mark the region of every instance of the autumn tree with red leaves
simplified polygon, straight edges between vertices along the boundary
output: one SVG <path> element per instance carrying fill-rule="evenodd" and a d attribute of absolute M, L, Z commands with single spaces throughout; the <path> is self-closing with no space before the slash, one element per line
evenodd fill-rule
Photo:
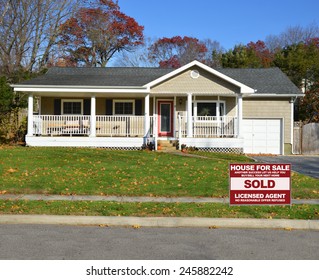
<path fill-rule="evenodd" d="M 184 36 L 185 37 L 178 36 L 170 38 L 166 38 L 166 37 L 159 39 L 153 43 L 149 49 L 149 59 L 158 63 L 161 68 L 177 68 L 190 62 L 194 60 L 198 60 L 203 62 L 205 56 L 207 51 L 205 44 L 201 42 L 196 38 Z"/>
<path fill-rule="evenodd" d="M 265 68 L 271 67 L 274 58 L 274 54 L 271 52 L 270 51 L 264 42 L 260 40 L 259 39 L 256 43 L 252 42 L 248 43 L 247 46 L 247 50 L 252 53 L 252 56 L 256 56 L 255 57 L 260 65 L 261 66 Z"/>
<path fill-rule="evenodd" d="M 69 19 L 61 25 L 60 30 L 61 32 L 59 44 L 64 54 L 63 58 L 67 65 L 93 67 L 105 67 L 114 54 L 123 50 L 129 50 L 133 47 L 143 44 L 143 33 L 144 27 L 139 25 L 134 19 L 121 12 L 117 2 L 109 0 L 96 0 L 87 4 L 87 6 L 82 7 L 76 12 L 75 16 Z"/>
<path fill-rule="evenodd" d="M 246 45 L 237 45 L 232 49 L 225 53 L 221 57 L 221 63 L 223 67 L 228 68 L 265 68 L 273 66 L 274 55 L 267 47 L 263 41 L 259 40 L 256 42 L 251 42 Z"/>

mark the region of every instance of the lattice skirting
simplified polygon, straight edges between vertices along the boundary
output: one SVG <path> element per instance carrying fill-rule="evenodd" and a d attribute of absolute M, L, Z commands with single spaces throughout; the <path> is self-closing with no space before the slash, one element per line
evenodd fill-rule
<path fill-rule="evenodd" d="M 229 153 L 242 154 L 243 152 L 243 148 L 226 147 L 216 147 L 204 148 L 202 147 L 197 149 L 200 151 L 210 152 L 223 153 Z"/>
<path fill-rule="evenodd" d="M 99 148 L 108 150 L 112 150 L 116 151 L 120 150 L 121 151 L 133 151 L 142 150 L 142 147 L 99 147 Z"/>

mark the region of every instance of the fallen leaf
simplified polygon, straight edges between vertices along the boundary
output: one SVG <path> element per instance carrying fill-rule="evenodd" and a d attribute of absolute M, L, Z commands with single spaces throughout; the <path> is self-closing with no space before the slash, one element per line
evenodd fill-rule
<path fill-rule="evenodd" d="M 219 228 L 215 225 L 211 226 L 209 226 L 209 229 L 215 229 Z"/>
<path fill-rule="evenodd" d="M 134 229 L 138 229 L 142 226 L 138 225 L 133 225 L 132 228 Z"/>
<path fill-rule="evenodd" d="M 6 171 L 9 173 L 13 173 L 18 171 L 18 170 L 11 168 L 10 168 Z"/>

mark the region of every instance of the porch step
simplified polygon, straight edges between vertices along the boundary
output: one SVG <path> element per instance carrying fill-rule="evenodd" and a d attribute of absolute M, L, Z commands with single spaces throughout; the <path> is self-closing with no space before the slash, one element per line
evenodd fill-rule
<path fill-rule="evenodd" d="M 176 151 L 176 142 L 178 141 L 174 140 L 159 140 L 157 141 L 158 145 L 158 150 L 161 151 Z"/>

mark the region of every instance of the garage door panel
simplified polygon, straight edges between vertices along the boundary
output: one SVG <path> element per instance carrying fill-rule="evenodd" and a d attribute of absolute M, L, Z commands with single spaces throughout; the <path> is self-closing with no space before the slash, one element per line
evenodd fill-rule
<path fill-rule="evenodd" d="M 257 154 L 262 153 L 277 154 L 281 154 L 282 138 L 282 125 L 280 119 L 244 119 L 243 122 L 244 148 L 244 153 L 253 153 Z"/>
<path fill-rule="evenodd" d="M 268 133 L 267 136 L 267 140 L 272 141 L 280 141 L 280 132 L 276 133 Z"/>
<path fill-rule="evenodd" d="M 268 119 L 267 121 L 267 125 L 270 126 L 278 126 L 278 121 L 281 121 L 277 119 Z"/>
<path fill-rule="evenodd" d="M 267 141 L 263 141 L 265 140 L 261 141 L 254 141 L 253 144 L 253 148 L 263 148 L 263 149 L 267 147 Z"/>
<path fill-rule="evenodd" d="M 270 154 L 278 154 L 278 149 L 276 148 L 267 147 L 267 151 L 266 149 L 267 152 L 265 153 Z"/>
<path fill-rule="evenodd" d="M 254 139 L 258 141 L 258 140 L 262 140 L 266 139 L 265 134 L 266 133 L 253 133 L 252 135 L 252 139 Z"/>
<path fill-rule="evenodd" d="M 267 145 L 270 147 L 276 147 L 278 143 L 278 139 L 276 140 L 271 140 L 267 139 Z"/>
<path fill-rule="evenodd" d="M 266 125 L 259 125 L 261 126 L 257 125 L 259 126 L 254 125 L 253 128 L 253 132 L 256 133 L 264 133 L 265 131 L 265 129 Z"/>

